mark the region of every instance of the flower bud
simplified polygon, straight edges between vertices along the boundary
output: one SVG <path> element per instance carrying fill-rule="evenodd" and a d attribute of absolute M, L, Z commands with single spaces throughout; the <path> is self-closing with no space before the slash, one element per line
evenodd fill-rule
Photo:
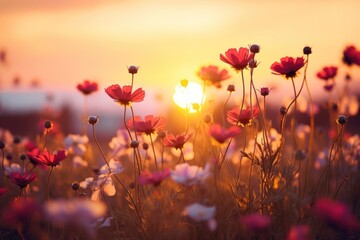
<path fill-rule="evenodd" d="M 260 91 L 261 95 L 265 97 L 265 96 L 269 95 L 269 88 L 268 87 L 264 87 L 260 89 Z"/>
<path fill-rule="evenodd" d="M 158 131 L 158 137 L 161 138 L 165 138 L 166 136 L 166 132 L 162 130 Z"/>
<path fill-rule="evenodd" d="M 229 86 L 228 84 L 227 91 L 232 92 L 236 91 L 235 90 L 235 86 L 232 84 L 230 84 Z"/>
<path fill-rule="evenodd" d="M 46 120 L 45 122 L 44 120 L 44 128 L 47 129 L 51 129 L 53 125 L 51 121 L 50 120 Z"/>
<path fill-rule="evenodd" d="M 19 159 L 23 161 L 26 159 L 26 155 L 24 154 L 20 154 Z"/>
<path fill-rule="evenodd" d="M 19 144 L 21 141 L 19 137 L 14 137 L 13 142 L 15 144 Z"/>
<path fill-rule="evenodd" d="M 88 121 L 89 124 L 94 125 L 97 123 L 98 119 L 98 117 L 96 116 L 89 116 Z"/>
<path fill-rule="evenodd" d="M 138 147 L 139 146 L 139 142 L 135 140 L 134 140 L 130 143 L 130 147 L 134 149 Z"/>
<path fill-rule="evenodd" d="M 73 190 L 76 191 L 80 188 L 80 186 L 78 182 L 73 182 L 71 187 L 72 187 Z"/>
<path fill-rule="evenodd" d="M 147 150 L 149 147 L 150 146 L 146 143 L 143 143 L 142 146 L 144 150 Z"/>
<path fill-rule="evenodd" d="M 251 59 L 248 64 L 249 64 L 249 67 L 252 68 L 252 69 L 257 67 L 258 65 L 256 60 L 252 59 Z"/>
<path fill-rule="evenodd" d="M 307 46 L 306 45 L 303 49 L 303 53 L 306 55 L 308 55 L 312 53 L 312 51 L 311 47 Z"/>
<path fill-rule="evenodd" d="M 139 67 L 137 66 L 132 66 L 134 65 L 128 67 L 128 72 L 131 74 L 136 74 L 138 71 Z"/>
<path fill-rule="evenodd" d="M 5 146 L 4 142 L 0 140 L 0 149 L 4 149 L 5 147 Z"/>
<path fill-rule="evenodd" d="M 295 159 L 299 161 L 300 161 L 306 158 L 306 153 L 302 150 L 297 150 L 295 153 Z"/>
<path fill-rule="evenodd" d="M 251 46 L 250 44 L 250 52 L 256 54 L 257 52 L 258 54 L 260 50 L 260 46 L 256 44 L 252 44 Z"/>
<path fill-rule="evenodd" d="M 337 120 L 337 123 L 341 125 L 342 125 L 346 124 L 347 120 L 347 117 L 343 115 L 340 115 Z"/>
<path fill-rule="evenodd" d="M 281 107 L 280 109 L 280 113 L 281 115 L 285 115 L 286 113 L 286 108 L 285 107 Z"/>

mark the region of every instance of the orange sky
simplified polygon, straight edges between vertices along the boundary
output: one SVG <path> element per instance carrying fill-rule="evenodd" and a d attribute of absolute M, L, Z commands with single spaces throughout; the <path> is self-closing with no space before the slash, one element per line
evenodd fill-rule
<path fill-rule="evenodd" d="M 2 80 L 2 87 L 8 88 L 14 75 L 19 75 L 24 83 L 28 84 L 33 78 L 38 78 L 44 88 L 74 89 L 77 83 L 86 78 L 99 81 L 101 89 L 113 83 L 129 84 L 130 76 L 127 72 L 126 65 L 137 65 L 141 66 L 135 85 L 147 89 L 169 92 L 183 78 L 199 82 L 194 73 L 201 65 L 214 64 L 229 69 L 235 81 L 240 78 L 226 65 L 219 60 L 219 54 L 233 47 L 245 47 L 253 42 L 261 45 L 261 51 L 257 58 L 261 63 L 255 73 L 255 84 L 259 87 L 270 84 L 292 86 L 278 76 L 272 75 L 269 66 L 284 56 L 301 56 L 303 47 L 308 44 L 314 48 L 309 69 L 309 79 L 320 85 L 313 73 L 326 65 L 340 65 L 342 49 L 349 44 L 354 44 L 360 49 L 360 33 L 357 29 L 360 23 L 360 1 L 322 0 L 318 1 L 308 0 L 297 1 L 267 0 L 172 1 L 166 0 L 153 1 L 77 0 L 52 1 L 44 0 L 1 0 L 0 5 L 0 47 L 8 52 L 8 67 L 0 69 Z"/>

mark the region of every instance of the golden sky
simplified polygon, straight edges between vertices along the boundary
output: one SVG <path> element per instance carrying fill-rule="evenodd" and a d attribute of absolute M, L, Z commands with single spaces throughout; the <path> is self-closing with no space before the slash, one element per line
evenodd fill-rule
<path fill-rule="evenodd" d="M 76 0 L 51 1 L 45 0 L 0 0 L 0 49 L 5 49 L 8 53 L 8 67 L 0 69 L 2 80 L 2 87 L 10 86 L 12 76 L 19 75 L 23 82 L 29 82 L 34 78 L 38 78 L 44 88 L 74 89 L 76 85 L 84 79 L 92 79 L 98 81 L 101 89 L 115 83 L 122 85 L 130 83 L 130 77 L 125 66 L 132 65 L 141 66 L 134 86 L 152 90 L 169 92 L 183 78 L 200 82 L 194 74 L 201 65 L 213 64 L 229 69 L 234 81 L 240 78 L 227 65 L 219 60 L 219 54 L 224 52 L 229 48 L 245 47 L 254 43 L 261 45 L 261 51 L 257 57 L 260 64 L 255 74 L 255 84 L 259 87 L 269 84 L 283 85 L 285 80 L 271 74 L 270 65 L 284 56 L 302 56 L 302 49 L 306 44 L 313 48 L 309 70 L 309 79 L 318 82 L 314 75 L 321 68 L 326 65 L 341 65 L 341 55 L 345 45 L 354 44 L 360 48 L 360 32 L 358 28 L 360 21 L 360 0 L 304 0 L 300 1 L 284 0 L 224 0 L 220 1 L 204 0 L 192 1 L 188 0 L 180 1 L 160 0 L 154 1 Z"/>

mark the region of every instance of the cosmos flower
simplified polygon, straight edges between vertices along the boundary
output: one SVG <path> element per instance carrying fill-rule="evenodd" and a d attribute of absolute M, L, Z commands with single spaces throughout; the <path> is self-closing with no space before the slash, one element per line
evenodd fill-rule
<path fill-rule="evenodd" d="M 67 158 L 67 155 L 65 151 L 64 150 L 60 150 L 58 151 L 54 154 L 50 153 L 47 149 L 43 149 L 45 150 L 41 153 L 38 153 L 38 149 L 36 152 L 35 150 L 26 153 L 29 158 L 37 164 L 43 165 L 46 166 L 54 167 L 60 164 L 60 162 Z"/>
<path fill-rule="evenodd" d="M 196 73 L 199 78 L 204 81 L 213 85 L 218 88 L 222 87 L 221 86 L 221 82 L 230 78 L 231 76 L 229 75 L 227 70 L 225 69 L 220 70 L 218 66 L 210 65 L 209 66 L 205 66 L 201 67 L 199 71 Z"/>
<path fill-rule="evenodd" d="M 327 66 L 322 69 L 322 70 L 318 72 L 316 76 L 321 79 L 326 81 L 330 79 L 332 79 L 336 76 L 338 68 L 334 66 Z"/>
<path fill-rule="evenodd" d="M 123 129 L 119 129 L 116 134 L 116 136 L 112 138 L 108 145 L 112 150 L 113 155 L 116 157 L 120 157 L 124 155 L 130 155 L 133 151 L 132 147 L 131 149 L 129 143 L 131 139 L 130 138 L 128 133 L 127 130 Z"/>
<path fill-rule="evenodd" d="M 185 186 L 191 186 L 204 183 L 207 178 L 211 175 L 210 169 L 210 165 L 206 164 L 205 168 L 200 167 L 196 166 L 191 166 L 187 163 L 182 163 L 184 164 L 179 164 L 175 166 L 175 170 L 171 171 L 171 176 L 173 180 L 174 181 L 181 184 Z"/>
<path fill-rule="evenodd" d="M 296 59 L 292 57 L 284 57 L 280 59 L 280 64 L 279 62 L 275 62 L 271 65 L 270 69 L 274 72 L 271 73 L 278 75 L 284 75 L 287 79 L 296 77 L 297 74 L 299 69 L 301 69 L 304 65 L 304 58 L 302 57 L 297 57 Z"/>
<path fill-rule="evenodd" d="M 226 142 L 227 139 L 234 137 L 240 134 L 240 128 L 236 126 L 231 127 L 228 129 L 224 128 L 219 124 L 214 124 L 210 126 L 209 133 L 211 137 L 221 144 Z"/>
<path fill-rule="evenodd" d="M 360 51 L 356 49 L 356 47 L 352 45 L 346 47 L 343 52 L 343 57 L 342 59 L 345 64 L 349 66 L 352 66 L 353 64 L 358 65 L 360 65 Z"/>
<path fill-rule="evenodd" d="M 260 112 L 258 107 L 254 106 L 253 106 L 251 111 L 251 107 L 247 107 L 247 108 L 242 110 L 240 116 L 240 109 L 237 107 L 236 107 L 231 110 L 227 112 L 227 121 L 232 124 L 235 125 L 239 124 L 242 126 L 246 126 L 250 125 L 253 120 L 254 119 L 258 116 L 259 112 Z"/>
<path fill-rule="evenodd" d="M 167 136 L 163 139 L 163 143 L 165 147 L 173 147 L 176 149 L 181 149 L 183 148 L 185 143 L 190 139 L 192 135 L 191 134 L 187 134 L 183 133 L 183 134 L 174 135 L 170 133 L 171 134 L 167 134 Z"/>
<path fill-rule="evenodd" d="M 310 234 L 310 228 L 308 225 L 304 224 L 300 225 L 295 225 L 291 227 L 287 237 L 287 240 L 309 240 L 311 239 Z"/>
<path fill-rule="evenodd" d="M 183 148 L 181 149 L 172 148 L 171 151 L 172 154 L 176 157 L 181 157 L 181 154 L 183 154 L 183 157 L 185 161 L 189 161 L 193 159 L 194 159 L 195 155 L 194 149 L 193 147 L 193 143 L 189 142 L 186 142 L 183 146 Z"/>
<path fill-rule="evenodd" d="M 271 223 L 271 219 L 270 217 L 265 215 L 261 215 L 257 213 L 252 213 L 254 214 L 250 214 L 243 216 L 241 216 L 239 220 L 240 222 L 246 229 L 254 231 L 260 231 L 265 230 L 269 227 Z"/>
<path fill-rule="evenodd" d="M 139 176 L 139 183 L 143 185 L 151 184 L 155 186 L 159 186 L 162 181 L 170 176 L 170 170 L 169 168 L 165 168 L 164 170 L 152 172 L 146 171 L 146 170 L 142 172 Z"/>
<path fill-rule="evenodd" d="M 314 207 L 314 213 L 319 217 L 323 219 L 328 225 L 337 229 L 344 230 L 355 230 L 360 228 L 360 223 L 354 214 L 350 212 L 349 208 L 343 203 L 328 199 L 324 198 L 316 200 Z"/>
<path fill-rule="evenodd" d="M 208 226 L 211 231 L 214 231 L 217 227 L 217 223 L 215 219 L 214 218 L 216 211 L 216 207 L 214 206 L 208 207 L 198 203 L 194 203 L 192 204 L 187 206 L 183 211 L 183 215 L 187 216 L 196 222 L 200 222 L 204 221 L 207 222 Z"/>
<path fill-rule="evenodd" d="M 143 91 L 141 87 L 132 92 L 132 87 L 126 85 L 122 88 L 117 84 L 109 86 L 105 90 L 105 92 L 116 102 L 117 102 L 122 105 L 127 106 L 131 104 L 133 102 L 142 102 L 144 99 L 145 95 L 145 91 Z"/>
<path fill-rule="evenodd" d="M 85 135 L 69 134 L 64 140 L 66 150 L 72 152 L 77 155 L 83 155 L 86 151 L 86 145 L 89 141 L 88 137 Z"/>
<path fill-rule="evenodd" d="M 24 173 L 14 172 L 12 172 L 9 176 L 10 180 L 15 184 L 21 189 L 26 188 L 28 184 L 29 184 L 37 179 L 36 175 L 33 173 L 32 173 L 25 171 Z"/>
<path fill-rule="evenodd" d="M 84 80 L 84 82 L 77 85 L 77 89 L 85 95 L 89 95 L 94 92 L 98 90 L 98 84 L 96 82 L 92 82 L 88 80 Z"/>
<path fill-rule="evenodd" d="M 134 116 L 134 122 L 131 118 L 128 123 L 128 126 L 136 131 L 136 132 L 140 133 L 144 133 L 148 135 L 155 133 L 156 131 L 161 130 L 165 127 L 166 123 L 166 122 L 165 118 L 161 117 L 155 117 L 152 115 L 146 115 L 143 121 L 140 116 Z"/>
<path fill-rule="evenodd" d="M 249 50 L 250 49 L 241 47 L 238 51 L 236 48 L 232 48 L 228 49 L 225 53 L 225 55 L 221 54 L 220 55 L 220 60 L 230 65 L 237 71 L 243 70 L 243 69 L 247 68 L 249 61 L 254 58 L 254 54 L 249 52 Z"/>
<path fill-rule="evenodd" d="M 94 228 L 92 224 L 101 218 L 105 216 L 107 209 L 105 204 L 101 202 L 97 202 L 86 199 L 72 199 L 68 200 L 62 199 L 60 200 L 50 201 L 45 203 L 44 210 L 44 214 L 47 218 L 53 225 L 61 228 L 68 227 L 72 228 L 77 227 L 86 230 L 88 234 L 94 235 Z"/>

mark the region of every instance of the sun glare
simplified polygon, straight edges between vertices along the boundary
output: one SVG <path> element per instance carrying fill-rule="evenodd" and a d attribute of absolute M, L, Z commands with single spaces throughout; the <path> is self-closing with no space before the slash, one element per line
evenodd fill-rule
<path fill-rule="evenodd" d="M 176 104 L 180 107 L 184 109 L 189 109 L 189 112 L 192 113 L 196 112 L 196 111 L 193 106 L 194 104 L 198 104 L 201 108 L 202 103 L 205 101 L 205 96 L 202 89 L 201 85 L 197 83 L 193 82 L 187 82 L 186 86 L 180 83 L 175 87 L 175 92 L 173 96 L 173 99 Z"/>

